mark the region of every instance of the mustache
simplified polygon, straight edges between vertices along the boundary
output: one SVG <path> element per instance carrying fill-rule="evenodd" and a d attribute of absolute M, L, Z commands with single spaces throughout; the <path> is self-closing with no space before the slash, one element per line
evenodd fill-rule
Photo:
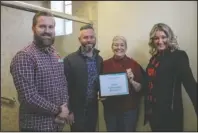
<path fill-rule="evenodd" d="M 48 33 L 44 33 L 40 35 L 43 36 L 47 36 L 52 37 L 52 35 Z"/>
<path fill-rule="evenodd" d="M 91 43 L 89 43 L 85 45 L 82 46 L 85 47 L 92 47 L 92 49 L 95 45 Z"/>
<path fill-rule="evenodd" d="M 92 44 L 86 44 L 85 47 L 92 47 L 94 45 Z"/>

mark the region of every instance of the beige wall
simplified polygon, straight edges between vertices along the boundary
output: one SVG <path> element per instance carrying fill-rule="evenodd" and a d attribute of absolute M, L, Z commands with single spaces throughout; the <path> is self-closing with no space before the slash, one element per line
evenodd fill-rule
<path fill-rule="evenodd" d="M 3 6 L 1 6 L 1 44 L 1 96 L 12 98 L 13 96 L 17 101 L 14 106 L 9 106 L 5 104 L 2 104 L 1 113 L 1 131 L 18 131 L 18 108 L 19 104 L 17 98 L 17 94 L 13 82 L 12 78 L 9 71 L 10 63 L 12 58 L 16 53 L 19 50 L 28 45 L 28 43 L 32 41 L 33 37 L 32 30 L 31 31 L 32 20 L 34 13 L 29 12 L 15 9 Z M 80 27 L 85 24 L 73 22 L 73 33 L 69 35 L 65 36 L 56 36 L 55 46 L 62 57 L 67 55 L 72 52 L 76 51 L 79 46 L 78 37 Z M 95 22 L 94 26 L 97 27 L 97 23 L 95 19 L 97 18 L 96 12 L 97 8 L 96 2 L 89 2 L 73 1 L 73 15 L 84 18 L 92 20 Z M 49 1 L 28 1 L 28 3 L 44 7 L 49 8 Z M 67 131 L 69 128 L 64 129 Z"/>
<path fill-rule="evenodd" d="M 197 79 L 197 43 L 197 1 L 188 1 L 181 2 L 177 1 L 173 2 L 169 1 L 147 1 L 149 2 L 133 1 L 122 2 L 108 1 L 104 2 L 100 1 L 98 4 L 98 47 L 101 51 L 102 56 L 106 59 L 112 56 L 111 49 L 111 43 L 113 36 L 118 35 L 122 35 L 126 37 L 128 41 L 128 49 L 127 54 L 135 59 L 145 68 L 147 64 L 150 57 L 148 50 L 148 41 L 149 33 L 153 25 L 156 23 L 162 22 L 168 24 L 174 31 L 178 38 L 179 43 L 181 48 L 186 51 L 189 57 L 190 61 L 190 65 L 192 69 L 194 76 Z M 197 131 L 197 121 L 196 116 L 189 98 L 184 90 L 183 91 L 184 115 L 184 131 Z M 142 104 L 138 124 L 137 131 L 146 131 L 150 130 L 149 125 L 143 127 L 143 101 Z M 103 125 L 103 120 L 99 122 Z"/>
<path fill-rule="evenodd" d="M 101 52 L 101 54 L 105 59 L 113 55 L 110 48 L 112 37 L 119 34 L 126 37 L 128 41 L 128 55 L 135 58 L 143 67 L 146 67 L 150 56 L 148 53 L 148 35 L 153 25 L 158 22 L 164 22 L 170 25 L 173 29 L 178 37 L 178 40 L 182 49 L 186 50 L 189 56 L 191 65 L 194 75 L 197 80 L 197 61 L 196 57 L 197 51 L 197 12 L 196 14 L 197 6 L 197 2 L 137 2 L 133 1 L 125 2 L 112 2 L 83 1 L 73 1 L 73 15 L 93 20 L 98 40 L 98 44 L 97 46 Z M 11 59 L 17 51 L 27 45 L 32 39 L 32 33 L 31 28 L 32 18 L 34 14 L 29 12 L 23 11 L 1 6 L 1 73 L 1 95 L 7 97 L 14 97 L 17 99 L 16 93 L 11 76 L 9 72 L 9 67 Z M 74 51 L 80 46 L 77 38 L 80 26 L 85 25 L 74 21 L 74 30 L 73 34 L 66 36 L 60 36 L 56 37 L 55 45 L 62 57 Z M 1 131 L 18 131 L 18 103 L 13 107 L 9 107 L 5 105 L 2 106 L 1 117 Z M 183 91 L 183 95 L 185 112 L 185 131 L 195 131 L 197 122 L 196 122 L 194 110 L 192 109 L 192 105 L 185 91 Z M 149 126 L 143 126 L 143 104 L 142 102 L 140 119 L 138 123 L 138 131 L 149 131 Z M 100 131 L 105 131 L 105 126 L 102 111 L 102 106 L 100 106 L 100 110 L 99 127 Z M 28 3 L 46 7 L 49 3 L 41 1 L 28 1 Z"/>
<path fill-rule="evenodd" d="M 19 10 L 3 6 L 1 6 L 1 96 L 10 98 L 14 97 L 17 101 L 15 105 L 13 106 L 12 106 L 2 103 L 1 110 L 1 131 L 18 131 L 18 106 L 19 106 L 17 98 L 16 89 L 15 89 L 11 75 L 9 71 L 10 63 L 12 58 L 16 53 L 19 50 L 28 45 L 28 43 L 32 41 L 32 29 L 31 31 L 32 20 L 34 13 Z M 46 3 L 47 2 L 39 1 L 28 1 L 28 3 L 45 7 Z"/>
<path fill-rule="evenodd" d="M 72 52 L 76 51 L 79 48 L 80 44 L 78 40 L 79 32 L 81 26 L 86 25 L 83 23 L 77 22 L 73 22 L 73 30 L 72 34 L 60 36 L 57 36 L 55 41 L 55 45 L 61 56 L 64 57 Z M 96 34 L 97 37 L 97 2 L 95 1 L 72 1 L 72 12 L 73 16 L 75 16 L 87 19 L 93 21 Z"/>

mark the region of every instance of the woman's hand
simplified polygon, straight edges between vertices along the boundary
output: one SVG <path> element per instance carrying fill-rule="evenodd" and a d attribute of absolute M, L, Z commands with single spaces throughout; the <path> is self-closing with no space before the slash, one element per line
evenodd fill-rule
<path fill-rule="evenodd" d="M 136 92 L 139 92 L 141 89 L 141 84 L 135 81 L 134 80 L 134 75 L 131 69 L 132 68 L 130 68 L 126 70 L 128 79 L 129 79 L 129 81 L 133 86 Z"/>
<path fill-rule="evenodd" d="M 127 76 L 129 80 L 133 80 L 134 79 L 134 75 L 131 69 L 131 68 L 127 69 L 126 70 Z"/>

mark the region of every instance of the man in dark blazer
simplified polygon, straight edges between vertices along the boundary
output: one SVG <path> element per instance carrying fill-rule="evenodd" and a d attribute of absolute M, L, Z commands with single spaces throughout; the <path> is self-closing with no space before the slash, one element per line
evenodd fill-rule
<path fill-rule="evenodd" d="M 64 58 L 64 62 L 65 74 L 68 81 L 69 104 L 70 114 L 67 120 L 70 125 L 71 123 L 71 131 L 89 131 L 93 132 L 96 131 L 97 120 L 98 114 L 98 104 L 97 97 L 98 99 L 99 81 L 99 76 L 103 60 L 101 56 L 99 54 L 99 50 L 95 49 L 96 41 L 96 39 L 94 29 L 91 25 L 85 25 L 80 28 L 79 43 L 80 41 L 81 45 L 77 51 L 73 53 L 70 54 Z"/>

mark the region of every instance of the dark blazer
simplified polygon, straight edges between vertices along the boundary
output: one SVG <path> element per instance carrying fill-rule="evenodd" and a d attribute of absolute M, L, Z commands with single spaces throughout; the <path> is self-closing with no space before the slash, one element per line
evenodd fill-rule
<path fill-rule="evenodd" d="M 156 96 L 157 101 L 156 102 L 155 109 L 153 110 L 153 114 L 158 114 L 158 116 L 166 117 L 170 117 L 171 122 L 173 123 L 176 130 L 181 131 L 183 130 L 183 111 L 182 94 L 181 85 L 183 84 L 185 89 L 191 100 L 193 104 L 196 113 L 197 115 L 197 83 L 194 78 L 191 69 L 189 65 L 189 60 L 187 55 L 185 51 L 180 50 L 176 50 L 173 52 L 167 51 L 162 54 L 159 58 L 160 64 L 159 68 L 155 69 L 157 74 L 154 83 L 155 88 L 154 92 Z M 147 98 L 148 94 L 146 91 L 145 96 L 145 114 L 148 110 L 148 103 Z M 167 110 L 168 113 L 169 109 L 172 112 L 171 115 L 167 116 L 165 114 Z M 162 120 L 163 121 L 164 120 L 160 117 L 158 121 Z M 147 119 L 145 119 L 146 123 Z M 153 57 L 152 56 L 151 61 Z"/>
<path fill-rule="evenodd" d="M 81 53 L 80 47 L 76 52 L 70 54 L 64 58 L 64 70 L 68 83 L 69 104 L 69 106 L 70 111 L 83 111 L 86 98 L 86 91 L 88 84 L 88 78 L 87 67 L 85 58 Z M 96 59 L 97 69 L 100 75 L 103 60 L 101 56 L 99 54 L 99 50 L 94 49 L 94 51 L 96 54 Z M 95 84 L 95 86 L 99 91 L 99 79 L 98 79 Z M 96 98 L 97 100 L 97 95 Z"/>

